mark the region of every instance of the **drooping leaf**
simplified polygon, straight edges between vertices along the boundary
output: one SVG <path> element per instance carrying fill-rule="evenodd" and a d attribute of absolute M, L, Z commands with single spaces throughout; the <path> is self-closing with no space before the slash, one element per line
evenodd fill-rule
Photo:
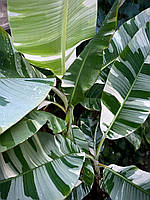
<path fill-rule="evenodd" d="M 121 167 L 116 165 L 110 165 L 104 169 L 104 177 L 103 175 L 104 186 L 106 190 L 110 196 L 113 200 L 127 200 L 131 199 L 142 200 L 149 200 L 150 198 L 150 173 L 143 171 L 134 166 Z"/>
<path fill-rule="evenodd" d="M 108 14 L 105 20 L 98 33 L 88 44 L 84 49 L 80 55 L 74 62 L 65 74 L 62 81 L 63 81 L 62 87 L 64 87 L 65 92 L 68 98 L 70 104 L 75 105 L 78 103 L 82 102 L 84 99 L 85 92 L 93 85 L 97 78 L 101 67 L 103 62 L 103 50 L 108 47 L 110 40 L 112 37 L 115 31 L 116 27 L 117 16 L 119 4 L 123 2 L 123 0 L 118 0 L 116 1 L 115 1 L 114 5 Z"/>
<path fill-rule="evenodd" d="M 54 134 L 61 132 L 65 129 L 65 122 L 61 119 L 50 113 L 45 112 L 41 111 L 32 111 L 31 113 L 26 116 L 20 121 L 16 124 L 10 128 L 1 135 L 0 136 L 0 152 L 3 152 L 14 147 L 23 142 L 32 136 L 36 133 L 37 133 L 40 128 L 47 122 L 48 127 L 52 130 Z"/>
<path fill-rule="evenodd" d="M 71 191 L 74 187 L 79 177 L 81 169 L 83 164 L 84 158 L 84 153 L 80 153 L 80 149 L 76 145 L 72 143 L 67 139 L 60 135 L 54 136 L 48 133 L 40 132 L 38 136 L 34 137 L 23 143 L 13 149 L 6 152 L 0 155 L 0 161 L 1 165 L 0 174 L 0 199 L 26 199 L 24 200 L 33 199 L 45 200 L 54 199 L 61 200 L 65 198 Z"/>
<path fill-rule="evenodd" d="M 108 138 L 113 139 L 124 137 L 132 133 L 139 127 L 144 123 L 150 112 L 150 86 L 149 88 L 150 82 L 150 35 L 150 26 L 149 22 L 137 32 L 133 38 L 125 48 L 116 61 L 111 69 L 106 83 L 104 89 L 102 96 L 102 107 L 101 122 L 100 122 L 103 133 L 105 133 Z"/>
<path fill-rule="evenodd" d="M 45 99 L 54 83 L 54 79 L 47 79 L 43 78 L 42 74 L 33 68 L 23 57 L 19 55 L 13 47 L 11 43 L 10 37 L 8 35 L 1 27 L 0 29 L 0 117 L 0 134 L 16 123 L 32 110 L 36 107 Z"/>
<path fill-rule="evenodd" d="M 104 85 L 105 84 L 99 84 L 97 83 L 93 85 L 90 90 L 86 93 L 84 101 L 80 104 L 83 104 L 81 105 L 90 110 L 95 110 L 100 111 L 100 108 L 101 96 Z"/>
<path fill-rule="evenodd" d="M 47 119 L 45 119 L 39 114 L 42 112 L 33 111 L 23 119 L 15 125 L 10 128 L 1 135 L 0 136 L 0 152 L 4 152 L 5 151 L 12 148 L 28 139 L 28 138 L 32 136 L 46 123 Z"/>
<path fill-rule="evenodd" d="M 96 28 L 96 14 L 97 0 L 82 0 L 78 1 L 74 0 L 42 0 L 38 1 L 34 0 L 26 1 L 22 2 L 18 0 L 13 1 L 8 0 L 8 14 L 12 33 L 14 40 L 14 44 L 18 51 L 22 52 L 29 61 L 33 64 L 40 67 L 44 68 L 48 68 L 52 70 L 56 75 L 62 76 L 67 68 L 69 67 L 76 57 L 76 46 L 82 41 L 91 38 L 95 34 Z"/>

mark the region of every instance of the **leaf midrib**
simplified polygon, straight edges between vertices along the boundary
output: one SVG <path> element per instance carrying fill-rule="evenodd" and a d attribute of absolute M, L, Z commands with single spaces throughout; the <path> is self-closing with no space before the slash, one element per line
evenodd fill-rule
<path fill-rule="evenodd" d="M 120 172 L 118 172 L 114 171 L 114 170 L 107 166 L 106 169 L 110 171 L 111 171 L 111 173 L 115 174 L 117 176 L 122 179 L 126 182 L 128 183 L 137 189 L 141 191 L 149 196 L 150 196 L 150 194 L 145 190 L 141 187 L 137 185 L 122 175 L 118 173 Z M 137 168 L 136 169 L 137 171 Z"/>
<path fill-rule="evenodd" d="M 68 0 L 64 0 L 64 6 L 62 20 L 62 28 L 61 43 L 61 49 L 62 57 L 61 62 L 62 72 L 62 76 L 65 72 L 65 59 L 66 55 L 65 57 L 66 52 L 65 54 L 66 50 L 66 39 L 67 25 L 68 9 Z"/>
<path fill-rule="evenodd" d="M 48 161 L 34 168 L 32 168 L 22 173 L 21 173 L 18 175 L 14 177 L 8 178 L 4 180 L 0 180 L 0 184 L 3 183 L 7 182 L 11 180 L 16 179 L 21 176 L 25 175 L 39 168 L 44 166 L 49 163 L 55 162 L 55 161 L 65 157 L 68 156 L 74 156 L 72 155 L 79 156 L 77 154 L 81 153 L 80 152 L 76 152 L 76 154 L 74 151 L 73 153 L 69 153 L 61 156 L 55 159 L 56 160 Z M 51 160 L 51 157 L 50 158 Z"/>
<path fill-rule="evenodd" d="M 143 66 L 147 58 L 150 54 L 150 50 L 149 50 L 146 57 L 145 58 L 143 64 L 142 64 L 140 69 L 133 83 L 132 84 L 130 89 L 125 98 L 123 103 L 120 107 L 114 118 L 107 131 L 106 132 L 106 137 L 109 131 L 110 131 L 112 127 L 115 122 L 115 121 L 119 115 L 121 111 L 124 106 L 124 105 L 126 102 L 135 84 L 143 68 Z"/>

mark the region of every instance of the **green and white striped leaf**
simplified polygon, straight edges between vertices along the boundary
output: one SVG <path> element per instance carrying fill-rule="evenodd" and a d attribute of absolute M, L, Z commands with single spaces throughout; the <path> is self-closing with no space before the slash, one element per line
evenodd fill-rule
<path fill-rule="evenodd" d="M 124 0 L 116 0 L 112 8 L 108 14 L 105 20 L 98 33 L 88 44 L 84 49 L 80 55 L 74 62 L 64 75 L 62 82 L 62 87 L 64 87 L 64 90 L 68 98 L 70 106 L 72 104 L 73 106 L 83 101 L 84 100 L 84 96 L 85 94 L 88 90 L 95 82 L 97 78 L 100 71 L 100 69 L 103 63 L 103 50 L 109 46 L 109 43 L 115 31 L 116 27 L 116 23 L 117 19 L 118 9 L 120 5 Z"/>
<path fill-rule="evenodd" d="M 13 149 L 6 152 L 0 155 L 0 199 L 15 200 L 19 199 L 26 200 L 36 199 L 43 200 L 48 200 L 52 199 L 63 200 L 69 194 L 76 184 L 80 174 L 84 159 L 84 153 L 80 153 L 80 149 L 74 144 L 69 140 L 60 135 L 54 136 L 48 133 L 41 132 L 36 136 L 21 144 Z"/>
<path fill-rule="evenodd" d="M 150 173 L 143 171 L 134 166 L 121 167 L 116 165 L 110 165 L 104 169 L 103 182 L 104 180 L 104 186 L 106 190 L 110 196 L 112 200 L 149 200 L 150 198 Z"/>
<path fill-rule="evenodd" d="M 65 73 L 65 71 L 71 64 L 75 60 L 76 56 L 76 48 L 81 41 L 91 38 L 95 34 L 96 30 L 96 20 L 97 0 L 82 0 L 78 1 L 74 0 L 38 0 L 40 1 L 32 0 L 23 2 L 19 0 L 12 1 L 8 0 L 8 13 L 10 24 L 15 46 L 18 51 L 22 52 L 29 61 L 36 66 L 44 68 L 48 68 L 53 71 L 56 75 L 61 76 Z"/>
<path fill-rule="evenodd" d="M 124 137 L 134 132 L 140 125 L 144 123 L 150 112 L 150 76 L 150 24 L 148 23 L 138 31 L 133 38 L 125 48 L 118 58 L 114 63 L 111 69 L 106 83 L 104 89 L 102 96 L 102 111 L 100 123 L 101 125 L 101 129 L 106 136 L 111 139 L 115 139 L 119 138 Z"/>
<path fill-rule="evenodd" d="M 55 134 L 61 132 L 65 129 L 65 124 L 64 120 L 61 119 L 50 113 L 45 112 L 41 111 L 32 111 L 31 113 L 26 116 L 20 121 L 16 124 L 10 128 L 1 135 L 0 136 L 0 152 L 3 152 L 14 147 L 23 142 L 32 136 L 36 133 L 37 133 L 40 128 L 47 122 L 48 126 L 53 132 Z"/>
<path fill-rule="evenodd" d="M 81 104 L 81 105 L 90 110 L 93 110 L 100 111 L 101 96 L 103 88 L 104 88 L 104 84 L 100 84 L 96 83 L 97 84 L 94 84 L 86 94 L 85 97 L 84 101 Z"/>
<path fill-rule="evenodd" d="M 88 153 L 89 151 L 88 141 L 86 139 L 84 134 L 80 128 L 74 125 L 73 127 L 72 125 L 72 129 L 73 139 L 74 143 L 80 147 L 84 152 Z"/>
<path fill-rule="evenodd" d="M 145 25 L 146 23 L 150 21 L 150 8 L 149 8 L 138 14 L 138 15 L 131 19 L 126 22 L 121 26 L 119 28 L 115 33 L 111 41 L 108 49 L 104 50 L 104 67 L 105 67 L 116 60 L 116 59 L 128 44 L 130 41 L 141 27 Z"/>
<path fill-rule="evenodd" d="M 0 117 L 0 134 L 7 130 L 9 128 L 16 123 L 32 110 L 36 107 L 45 99 L 54 83 L 54 79 L 47 79 L 43 78 L 42 74 L 40 73 L 27 63 L 24 58 L 19 55 L 13 47 L 11 43 L 10 37 L 8 35 L 4 30 L 0 28 Z"/>
<path fill-rule="evenodd" d="M 131 19 L 126 22 L 121 26 L 119 28 L 115 33 L 110 43 L 109 48 L 104 50 L 103 68 L 101 71 L 100 75 L 100 79 L 104 82 L 106 82 L 107 77 L 114 61 L 118 58 L 120 54 L 123 50 L 128 44 L 140 28 L 150 21 L 150 8 L 147 9 L 140 13 L 138 15 Z"/>
<path fill-rule="evenodd" d="M 0 152 L 3 152 L 8 150 L 23 142 L 28 139 L 28 138 L 32 136 L 44 125 L 48 119 L 44 118 L 41 115 L 42 112 L 37 111 L 33 111 L 23 119 L 15 125 L 10 128 L 1 135 L 0 136 Z"/>

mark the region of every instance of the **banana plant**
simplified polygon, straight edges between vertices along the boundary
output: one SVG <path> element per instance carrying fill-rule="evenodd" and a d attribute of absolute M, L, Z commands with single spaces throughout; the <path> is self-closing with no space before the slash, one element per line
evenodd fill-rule
<path fill-rule="evenodd" d="M 70 0 L 41 0 L 37 1 L 33 0 L 22 2 L 18 0 L 12 1 L 8 0 L 8 13 L 12 36 L 10 36 L 0 27 L 0 112 L 1 116 L 0 123 L 0 200 L 16 200 L 20 199 L 27 200 L 61 200 L 65 199 L 72 200 L 80 200 L 87 196 L 91 189 L 95 179 L 110 196 L 114 200 L 142 199 L 146 200 L 150 199 L 150 173 L 141 170 L 134 166 L 123 167 L 112 164 L 107 166 L 102 162 L 101 155 L 106 138 L 113 140 L 125 137 L 138 148 L 141 140 L 140 127 L 146 120 L 150 112 L 150 27 L 150 8 L 144 11 L 117 29 L 117 22 L 118 10 L 124 1 L 116 0 L 113 6 L 106 17 L 98 33 L 94 36 L 95 32 L 97 4 L 96 0 L 84 0 L 78 1 Z M 75 120 L 75 110 L 80 103 L 89 110 L 96 110 L 98 117 L 93 120 L 89 117 Z M 78 44 L 92 37 L 92 39 L 76 59 L 75 51 Z M 47 68 L 55 74 L 51 77 L 46 77 L 39 68 Z M 99 77 L 105 68 L 107 71 L 104 84 L 99 83 Z M 103 178 L 99 175 L 103 167 Z"/>

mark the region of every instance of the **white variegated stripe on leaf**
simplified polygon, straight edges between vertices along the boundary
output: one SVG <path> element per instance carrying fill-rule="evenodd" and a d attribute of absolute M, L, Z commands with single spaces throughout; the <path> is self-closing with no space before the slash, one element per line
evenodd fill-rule
<path fill-rule="evenodd" d="M 105 66 L 114 61 L 124 49 L 130 41 L 134 36 L 138 30 L 148 22 L 150 21 L 150 8 L 147 9 L 143 11 L 139 14 L 133 18 L 124 23 L 116 32 L 113 37 L 109 46 L 109 48 L 104 51 L 104 66 Z"/>
<path fill-rule="evenodd" d="M 89 149 L 88 142 L 86 139 L 84 134 L 80 128 L 74 125 L 72 127 L 72 131 L 74 143 L 78 145 L 84 152 L 88 153 Z"/>
<path fill-rule="evenodd" d="M 22 3 L 18 0 L 13 1 L 8 0 L 8 12 L 11 29 L 14 40 L 14 44 L 17 49 L 24 54 L 27 59 L 33 64 L 40 67 L 44 68 L 48 68 L 53 71 L 56 75 L 61 76 L 63 75 L 65 71 L 72 63 L 75 60 L 76 56 L 75 50 L 79 43 L 94 36 L 96 32 L 96 28 L 97 0 L 82 0 L 78 1 L 74 0 L 41 0 L 37 2 L 36 0 L 26 1 Z"/>
<path fill-rule="evenodd" d="M 0 165 L 0 200 L 5 199 L 9 200 L 14 199 L 23 199 L 28 200 L 35 199 L 44 200 L 54 199 L 61 200 L 68 196 L 71 191 L 75 186 L 78 180 L 85 156 L 84 153 L 80 152 L 80 148 L 64 137 L 60 135 L 54 136 L 48 133 L 40 132 L 37 136 L 33 137 L 27 141 L 8 151 L 1 154 Z"/>
<path fill-rule="evenodd" d="M 65 121 L 61 119 L 50 113 L 45 112 L 41 111 L 33 111 L 26 116 L 20 121 L 0 135 L 0 152 L 3 152 L 8 150 L 23 142 L 32 136 L 47 122 L 49 127 L 52 131 L 55 134 L 61 132 L 65 129 Z"/>
<path fill-rule="evenodd" d="M 102 99 L 102 105 L 101 124 L 101 128 L 108 138 L 115 139 L 127 136 L 133 132 L 145 121 L 148 116 L 150 112 L 150 92 L 150 71 L 147 57 L 148 58 L 150 54 L 150 24 L 148 23 L 140 29 L 129 43 L 125 48 L 118 59 L 114 63 L 111 69 L 103 92 Z"/>
<path fill-rule="evenodd" d="M 105 189 L 113 200 L 130 200 L 128 199 L 137 200 L 149 200 L 150 198 L 150 173 L 145 171 L 141 170 L 134 166 L 121 167 L 116 165 L 111 165 L 107 167 L 104 170 L 103 180 Z"/>

